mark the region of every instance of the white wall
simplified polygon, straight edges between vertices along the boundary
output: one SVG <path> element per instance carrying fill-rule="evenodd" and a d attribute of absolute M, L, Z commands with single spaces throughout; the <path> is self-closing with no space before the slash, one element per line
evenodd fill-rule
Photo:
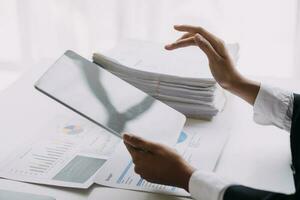
<path fill-rule="evenodd" d="M 241 46 L 241 53 L 239 67 L 242 73 L 261 76 L 291 77 L 296 75 L 295 58 L 295 44 L 297 9 L 297 0 L 253 0 L 249 1 L 231 0 L 114 0 L 0 0 L 0 79 L 8 78 L 7 71 L 16 71 L 30 67 L 34 63 L 40 62 L 45 59 L 55 59 L 67 49 L 72 49 L 87 57 L 91 56 L 92 52 L 105 50 L 111 47 L 121 38 L 128 37 L 150 40 L 164 43 L 175 39 L 179 34 L 172 31 L 172 25 L 184 23 L 204 26 L 229 42 L 239 42 Z"/>

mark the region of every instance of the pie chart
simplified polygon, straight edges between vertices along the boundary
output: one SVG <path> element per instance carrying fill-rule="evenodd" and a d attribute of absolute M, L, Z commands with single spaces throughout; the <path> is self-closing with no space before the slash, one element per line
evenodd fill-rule
<path fill-rule="evenodd" d="M 187 138 L 188 137 L 186 133 L 182 131 L 179 136 L 178 141 L 177 139 L 177 144 L 180 143 L 184 142 Z"/>
<path fill-rule="evenodd" d="M 63 131 L 65 134 L 72 135 L 76 135 L 81 133 L 81 131 L 82 133 L 84 129 L 80 126 L 76 125 L 68 125 L 64 127 L 63 126 Z"/>

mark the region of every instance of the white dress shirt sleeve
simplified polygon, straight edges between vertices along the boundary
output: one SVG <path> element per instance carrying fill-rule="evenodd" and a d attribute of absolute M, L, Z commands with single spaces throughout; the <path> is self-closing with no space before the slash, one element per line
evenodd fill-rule
<path fill-rule="evenodd" d="M 255 101 L 254 106 L 254 115 L 253 117 L 255 122 L 264 125 L 274 125 L 282 129 L 289 131 L 291 127 L 291 123 L 293 108 L 293 104 L 294 98 L 293 93 L 275 87 L 271 87 L 266 85 L 261 85 L 260 89 Z M 212 172 L 207 172 L 200 170 L 196 170 L 192 175 L 189 181 L 189 191 L 193 199 L 200 200 L 223 200 L 224 193 L 229 186 L 234 184 L 218 176 Z"/>
<path fill-rule="evenodd" d="M 198 200 L 222 200 L 225 192 L 226 190 L 232 183 L 223 178 L 219 177 L 219 176 L 212 172 L 208 172 L 200 170 L 196 170 L 192 175 L 189 182 L 189 191 L 191 195 L 192 198 Z"/>
<path fill-rule="evenodd" d="M 280 128 L 285 130 L 290 131 L 293 107 L 294 96 L 292 92 L 286 91 L 275 87 L 271 87 L 267 85 L 261 85 L 253 107 L 254 111 L 253 119 L 256 123 L 264 125 L 274 125 Z"/>

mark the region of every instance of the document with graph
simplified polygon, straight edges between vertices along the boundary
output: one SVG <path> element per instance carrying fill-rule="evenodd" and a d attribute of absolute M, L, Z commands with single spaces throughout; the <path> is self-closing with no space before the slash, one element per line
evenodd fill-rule
<path fill-rule="evenodd" d="M 95 179 L 95 183 L 106 186 L 125 189 L 165 194 L 179 196 L 191 196 L 185 190 L 171 186 L 161 185 L 148 182 L 140 177 L 139 175 L 134 172 L 134 165 L 128 152 L 124 144 L 122 142 L 113 155 L 103 166 L 97 174 Z M 210 129 L 204 126 L 201 131 L 198 127 L 197 131 L 186 128 L 180 135 L 174 148 L 190 163 L 196 168 L 210 171 L 214 171 L 214 169 L 226 142 L 229 134 L 229 129 Z"/>
<path fill-rule="evenodd" d="M 120 138 L 111 133 L 106 129 L 99 126 L 91 122 L 87 119 L 79 115 L 73 115 L 71 116 L 56 116 L 44 125 L 42 125 L 37 138 L 28 139 L 28 142 L 18 147 L 5 159 L 0 161 L 0 177 L 13 180 L 41 184 L 75 188 L 87 188 L 92 185 L 98 172 L 106 161 L 110 158 L 121 142 Z"/>
<path fill-rule="evenodd" d="M 20 181 L 76 188 L 88 188 L 94 181 L 94 176 L 114 150 L 121 140 L 106 130 L 94 124 L 82 117 L 74 115 L 74 117 L 58 116 L 47 124 L 40 131 L 40 137 L 33 140 L 19 148 L 14 152 L 5 160 L 1 162 L 0 171 L 0 176 L 4 178 Z"/>
<path fill-rule="evenodd" d="M 16 151 L 5 160 L 0 160 L 0 177 L 20 181 L 76 188 L 86 188 L 93 184 L 97 172 L 114 151 L 120 142 L 124 132 L 133 133 L 150 140 L 157 141 L 172 146 L 176 141 L 187 119 L 184 115 L 140 90 L 95 64 L 71 51 L 66 51 L 44 74 L 35 84 L 35 88 L 73 111 L 74 115 L 69 116 L 55 117 L 52 122 L 48 122 L 38 133 L 39 138 L 34 138 L 27 144 L 18 146 Z M 19 133 L 23 135 L 24 130 Z"/>
<path fill-rule="evenodd" d="M 126 189 L 168 194 L 182 196 L 188 196 L 189 194 L 183 190 L 178 188 L 150 183 L 143 179 L 138 175 L 134 173 L 134 166 L 129 155 L 120 138 L 110 133 L 105 129 L 78 115 L 71 116 L 57 116 L 51 121 L 44 125 L 40 131 L 40 137 L 32 140 L 18 148 L 5 160 L 1 161 L 0 166 L 0 177 L 19 181 L 58 186 L 77 188 L 87 188 L 94 183 L 106 186 Z M 210 123 L 206 123 L 194 128 L 185 127 L 178 138 L 175 147 L 178 152 L 190 163 L 196 168 L 211 171 L 213 171 L 215 167 L 221 152 L 228 137 L 228 129 L 222 127 L 222 130 L 218 128 L 211 128 Z"/>

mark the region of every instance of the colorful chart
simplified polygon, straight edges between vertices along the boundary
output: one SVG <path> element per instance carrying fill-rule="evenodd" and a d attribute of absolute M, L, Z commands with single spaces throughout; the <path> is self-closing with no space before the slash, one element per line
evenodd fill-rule
<path fill-rule="evenodd" d="M 177 144 L 180 143 L 184 142 L 187 138 L 188 137 L 186 133 L 182 131 L 180 134 L 179 138 L 178 136 Z"/>
<path fill-rule="evenodd" d="M 64 127 L 63 128 L 63 132 L 70 135 L 74 135 L 82 133 L 84 130 L 81 126 L 75 125 L 68 125 Z"/>

